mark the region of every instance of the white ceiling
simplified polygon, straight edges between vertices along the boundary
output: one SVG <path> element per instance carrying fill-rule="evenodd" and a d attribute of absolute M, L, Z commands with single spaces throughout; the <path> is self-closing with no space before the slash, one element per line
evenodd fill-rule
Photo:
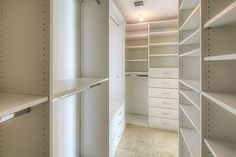
<path fill-rule="evenodd" d="M 155 21 L 169 19 L 177 18 L 178 10 L 178 0 L 144 0 L 145 4 L 144 6 L 134 8 L 131 3 L 131 0 L 113 0 L 123 16 L 126 21 L 126 23 L 130 24 L 135 23 L 139 23 L 140 21 L 139 17 L 141 13 L 145 15 L 143 23 L 144 22 Z"/>

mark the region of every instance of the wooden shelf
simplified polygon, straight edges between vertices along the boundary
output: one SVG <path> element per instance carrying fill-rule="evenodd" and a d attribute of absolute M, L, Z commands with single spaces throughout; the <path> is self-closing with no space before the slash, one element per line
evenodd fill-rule
<path fill-rule="evenodd" d="M 178 54 L 151 54 L 148 56 L 153 57 L 167 57 L 178 56 Z"/>
<path fill-rule="evenodd" d="M 234 142 L 229 142 L 221 140 L 218 140 L 210 138 L 205 138 L 204 141 L 207 146 L 214 157 L 235 157 L 236 153 L 236 142 L 232 143 Z"/>
<path fill-rule="evenodd" d="M 126 113 L 126 122 L 130 124 L 140 125 L 143 126 L 147 127 L 148 125 L 148 116 L 144 115 L 134 114 L 130 113 Z"/>
<path fill-rule="evenodd" d="M 181 109 L 189 120 L 190 122 L 199 134 L 200 132 L 200 111 L 195 109 L 192 105 L 180 105 L 180 107 Z M 197 111 L 199 112 L 196 112 Z"/>
<path fill-rule="evenodd" d="M 148 75 L 148 72 L 127 72 L 124 74 L 129 75 Z"/>
<path fill-rule="evenodd" d="M 198 97 L 196 93 L 192 91 L 188 90 L 180 90 L 180 93 L 193 105 L 200 111 L 200 96 Z"/>
<path fill-rule="evenodd" d="M 202 92 L 202 95 L 214 102 L 218 105 L 225 109 L 226 110 L 234 114 L 235 116 L 236 114 L 236 94 L 234 93 L 224 93 L 208 92 Z"/>
<path fill-rule="evenodd" d="M 150 32 L 150 36 L 152 37 L 161 36 L 176 35 L 178 34 L 178 30 L 175 30 L 171 31 L 166 31 L 154 32 Z"/>
<path fill-rule="evenodd" d="M 191 157 L 200 157 L 200 138 L 198 133 L 192 129 L 188 129 L 180 128 L 180 132 L 183 138 L 188 149 L 190 154 L 191 154 Z"/>
<path fill-rule="evenodd" d="M 165 46 L 178 45 L 178 42 L 168 42 L 164 43 L 150 43 L 150 46 Z"/>
<path fill-rule="evenodd" d="M 18 94 L 10 93 L 6 93 L 0 92 L 0 117 L 2 117 L 10 115 L 20 111 L 28 108 L 31 107 L 41 104 L 48 101 L 48 97 L 42 96 L 30 95 Z"/>
<path fill-rule="evenodd" d="M 235 1 L 223 10 L 210 20 L 204 25 L 204 28 L 211 27 L 226 26 L 231 25 L 235 25 L 236 23 L 236 1 Z"/>
<path fill-rule="evenodd" d="M 53 102 L 55 102 L 63 99 L 70 96 L 77 94 L 86 90 L 92 87 L 100 84 L 101 83 L 108 81 L 108 78 L 78 78 L 76 79 L 61 80 L 55 81 L 53 83 Z"/>
<path fill-rule="evenodd" d="M 187 37 L 182 41 L 181 40 L 180 45 L 184 45 L 199 44 L 200 42 L 200 29 L 198 29 L 195 31 Z"/>
<path fill-rule="evenodd" d="M 126 49 L 143 49 L 148 48 L 148 45 L 144 45 L 140 46 L 126 46 Z"/>
<path fill-rule="evenodd" d="M 190 30 L 195 29 L 200 27 L 200 5 L 197 5 L 197 6 L 193 11 L 182 25 L 180 28 L 180 30 Z"/>
<path fill-rule="evenodd" d="M 128 60 L 124 60 L 127 62 L 148 62 L 148 59 L 130 59 Z"/>
<path fill-rule="evenodd" d="M 199 4 L 199 0 L 183 0 L 179 8 L 179 10 L 191 9 L 195 7 L 196 7 L 197 4 Z"/>
<path fill-rule="evenodd" d="M 179 81 L 186 86 L 198 93 L 200 93 L 200 81 L 198 80 L 186 80 L 180 79 Z"/>
<path fill-rule="evenodd" d="M 200 48 L 196 48 L 198 49 L 191 50 L 184 53 L 179 56 L 181 57 L 193 57 L 200 56 Z"/>
<path fill-rule="evenodd" d="M 221 55 L 208 57 L 204 57 L 204 61 L 223 61 L 236 60 L 236 53 L 233 54 Z"/>
<path fill-rule="evenodd" d="M 148 34 L 143 34 L 139 35 L 126 35 L 126 39 L 136 40 L 141 39 L 147 39 L 148 38 Z"/>

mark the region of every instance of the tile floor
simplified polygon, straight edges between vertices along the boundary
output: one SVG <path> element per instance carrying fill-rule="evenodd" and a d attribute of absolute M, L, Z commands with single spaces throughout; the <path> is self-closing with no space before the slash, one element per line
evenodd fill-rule
<path fill-rule="evenodd" d="M 178 157 L 178 134 L 175 132 L 166 131 L 158 129 L 149 128 L 140 126 L 127 124 L 125 132 L 122 137 L 121 141 L 117 149 L 115 157 Z"/>

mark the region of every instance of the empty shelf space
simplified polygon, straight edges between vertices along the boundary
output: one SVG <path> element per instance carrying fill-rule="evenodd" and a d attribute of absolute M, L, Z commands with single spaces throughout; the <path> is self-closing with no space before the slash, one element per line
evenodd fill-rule
<path fill-rule="evenodd" d="M 108 81 L 108 78 L 78 78 L 74 79 L 62 80 L 54 81 L 53 86 L 53 102 L 61 100 L 65 98 L 66 97 L 74 95 L 84 91 L 88 89 L 106 81 Z"/>
<path fill-rule="evenodd" d="M 229 142 L 221 140 L 218 140 L 210 138 L 205 138 L 204 141 L 207 146 L 214 157 L 235 157 L 236 153 L 236 142 Z"/>
<path fill-rule="evenodd" d="M 140 46 L 126 46 L 126 49 L 143 49 L 148 48 L 148 45 L 144 45 Z"/>
<path fill-rule="evenodd" d="M 192 103 L 192 105 L 194 105 L 199 111 L 200 109 L 200 97 L 197 96 L 195 92 L 188 90 L 180 90 L 180 92 L 188 101 Z"/>
<path fill-rule="evenodd" d="M 210 27 L 216 27 L 220 26 L 235 25 L 236 23 L 236 17 L 235 19 L 236 13 L 236 1 L 235 1 L 223 10 L 210 20 L 204 25 L 205 28 Z"/>
<path fill-rule="evenodd" d="M 216 56 L 204 57 L 204 61 L 223 61 L 232 60 L 236 60 L 236 53 L 232 53 L 234 54 L 220 55 Z"/>
<path fill-rule="evenodd" d="M 189 120 L 190 122 L 194 127 L 199 134 L 200 132 L 200 114 L 198 113 L 201 113 L 197 110 L 191 105 L 180 105 L 181 110 L 183 111 L 185 115 Z"/>
<path fill-rule="evenodd" d="M 153 57 L 166 57 L 170 56 L 170 57 L 174 56 L 178 56 L 178 54 L 151 54 L 148 56 Z"/>
<path fill-rule="evenodd" d="M 226 110 L 234 114 L 235 116 L 236 114 L 236 93 L 225 93 L 209 92 L 202 92 L 202 95 L 214 102 Z"/>
<path fill-rule="evenodd" d="M 199 5 L 199 0 L 182 0 L 182 3 L 180 5 L 179 10 L 182 10 L 194 8 L 198 3 Z"/>
<path fill-rule="evenodd" d="M 137 40 L 140 39 L 147 39 L 148 38 L 148 34 L 142 34 L 138 35 L 126 35 L 126 39 L 136 40 L 137 38 Z"/>
<path fill-rule="evenodd" d="M 147 128 L 148 124 L 148 116 L 144 115 L 135 114 L 131 113 L 126 113 L 126 119 L 127 123 L 132 124 L 144 126 L 146 126 Z"/>
<path fill-rule="evenodd" d="M 167 46 L 178 45 L 178 42 L 168 42 L 164 43 L 150 43 L 150 46 Z"/>
<path fill-rule="evenodd" d="M 200 81 L 198 80 L 186 80 L 180 79 L 179 81 L 183 84 L 196 92 L 200 93 Z"/>
<path fill-rule="evenodd" d="M 35 106 L 43 103 L 48 101 L 48 97 L 42 96 L 30 95 L 18 94 L 10 93 L 6 93 L 0 92 L 0 117 L 2 117 L 10 115 L 23 110 L 27 109 L 27 108 Z"/>
<path fill-rule="evenodd" d="M 182 41 L 181 40 L 180 45 L 185 45 L 196 44 L 200 43 L 200 29 L 198 29 L 192 33 Z"/>
<path fill-rule="evenodd" d="M 147 62 L 149 60 L 147 59 L 127 59 L 124 61 L 129 62 Z"/>
<path fill-rule="evenodd" d="M 195 29 L 200 27 L 200 5 L 198 5 L 189 16 L 185 21 L 180 28 L 180 30 L 190 30 Z"/>
<path fill-rule="evenodd" d="M 172 30 L 174 31 L 166 31 L 154 32 L 150 32 L 150 36 L 152 37 L 161 36 L 176 35 L 178 34 L 178 31 L 176 30 Z"/>
<path fill-rule="evenodd" d="M 187 56 L 192 57 L 200 56 L 200 48 L 192 50 L 191 50 L 184 53 L 179 56 L 182 57 L 189 57 Z"/>
<path fill-rule="evenodd" d="M 197 132 L 192 129 L 188 129 L 180 128 L 180 132 L 189 151 L 191 155 L 191 157 L 200 157 L 200 138 Z"/>

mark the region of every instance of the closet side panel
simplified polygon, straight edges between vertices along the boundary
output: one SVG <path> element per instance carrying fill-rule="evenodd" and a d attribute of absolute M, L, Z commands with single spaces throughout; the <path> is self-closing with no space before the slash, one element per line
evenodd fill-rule
<path fill-rule="evenodd" d="M 52 58 L 53 62 L 53 76 L 52 81 L 60 80 L 69 79 L 75 78 L 79 76 L 80 68 L 80 58 L 79 51 L 80 53 L 79 40 L 79 21 L 80 3 L 76 0 L 53 0 L 53 52 Z M 80 117 L 80 100 L 79 96 L 72 96 L 52 104 L 52 128 L 51 132 L 52 136 L 52 157 L 77 157 L 79 153 L 79 139 L 80 131 L 79 133 Z"/>

